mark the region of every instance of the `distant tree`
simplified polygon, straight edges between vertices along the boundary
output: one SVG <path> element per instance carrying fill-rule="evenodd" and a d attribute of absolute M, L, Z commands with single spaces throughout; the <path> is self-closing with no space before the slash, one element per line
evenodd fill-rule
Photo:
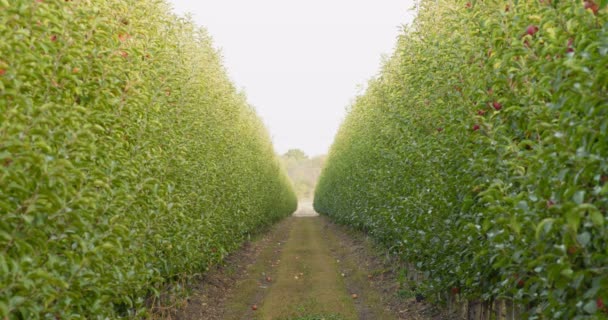
<path fill-rule="evenodd" d="M 299 149 L 289 149 L 284 155 L 284 157 L 294 159 L 298 161 L 308 159 L 308 157 L 305 153 L 305 152 Z"/>
<path fill-rule="evenodd" d="M 284 165 L 287 170 L 289 176 L 293 183 L 296 193 L 300 199 L 311 199 L 313 196 L 317 181 L 326 156 L 316 156 L 310 159 L 301 149 L 290 149 L 281 157 Z"/>

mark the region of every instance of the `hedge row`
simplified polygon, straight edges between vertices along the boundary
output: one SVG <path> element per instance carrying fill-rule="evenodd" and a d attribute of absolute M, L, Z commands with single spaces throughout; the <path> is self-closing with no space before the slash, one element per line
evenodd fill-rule
<path fill-rule="evenodd" d="M 365 230 L 426 275 L 427 281 L 416 290 L 427 295 L 448 292 L 474 300 L 512 299 L 526 308 L 528 318 L 559 319 L 607 318 L 608 297 L 608 26 L 606 1 L 488 1 L 422 0 L 418 18 L 400 37 L 395 53 L 385 64 L 379 76 L 370 82 L 367 92 L 357 99 L 338 133 L 316 191 L 314 208 L 340 222 Z"/>
<path fill-rule="evenodd" d="M 229 80 L 209 36 L 190 21 L 176 17 L 164 1 L 119 0 L 35 0 L 0 0 L 0 319 L 99 319 L 146 316 L 145 301 L 168 283 L 203 271 L 240 245 L 252 233 L 295 211 L 296 199 L 262 122 Z"/>

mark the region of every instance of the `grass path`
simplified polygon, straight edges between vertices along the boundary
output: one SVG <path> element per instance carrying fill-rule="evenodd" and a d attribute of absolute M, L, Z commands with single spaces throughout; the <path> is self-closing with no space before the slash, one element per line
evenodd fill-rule
<path fill-rule="evenodd" d="M 281 256 L 281 260 L 276 280 L 276 284 L 271 287 L 261 306 L 258 319 L 278 319 L 295 318 L 299 316 L 324 315 L 335 315 L 345 319 L 358 319 L 353 299 L 347 291 L 339 272 L 336 260 L 332 257 L 328 246 L 321 234 L 322 222 L 319 217 L 297 218 Z"/>
<path fill-rule="evenodd" d="M 260 251 L 260 258 L 247 269 L 250 276 L 245 278 L 237 284 L 228 307 L 226 319 L 247 320 L 251 319 L 296 320 L 308 320 L 395 319 L 390 315 L 385 313 L 378 294 L 364 284 L 368 279 L 366 270 L 352 271 L 345 279 L 344 268 L 349 265 L 357 264 L 353 261 L 345 261 L 343 249 L 339 246 L 340 240 L 334 236 L 328 226 L 328 220 L 317 215 L 312 208 L 312 203 L 301 203 L 298 210 L 285 226 L 289 229 L 281 232 L 289 235 L 281 237 L 281 241 L 267 245 Z M 350 280 L 356 278 L 365 280 L 358 283 L 356 292 L 351 292 L 353 284 Z M 258 308 L 252 311 L 254 305 Z"/>
<path fill-rule="evenodd" d="M 375 248 L 359 233 L 332 224 L 327 218 L 317 216 L 309 203 L 303 203 L 296 214 L 280 223 L 228 259 L 226 265 L 208 274 L 195 289 L 191 299 L 183 308 L 162 319 L 182 320 L 344 320 L 445 319 L 425 315 L 428 305 L 417 304 L 414 299 L 402 299 L 397 297 L 399 290 L 393 269 L 379 258 Z"/>

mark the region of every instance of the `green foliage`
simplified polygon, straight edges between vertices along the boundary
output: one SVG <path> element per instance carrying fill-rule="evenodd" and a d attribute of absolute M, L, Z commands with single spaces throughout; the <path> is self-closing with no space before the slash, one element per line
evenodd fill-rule
<path fill-rule="evenodd" d="M 455 287 L 467 298 L 489 300 L 508 297 L 528 307 L 528 317 L 560 319 L 606 318 L 608 297 L 608 82 L 608 28 L 606 2 L 595 13 L 590 1 L 480 1 L 430 0 L 421 2 L 419 16 L 413 26 L 400 37 L 396 51 L 377 79 L 371 81 L 366 94 L 358 98 L 336 137 L 315 194 L 315 209 L 339 221 L 367 231 L 426 274 L 425 294 L 444 293 Z"/>
<path fill-rule="evenodd" d="M 143 301 L 169 282 L 202 272 L 219 261 L 253 232 L 282 218 L 295 210 L 296 199 L 262 122 L 230 82 L 208 35 L 189 21 L 177 18 L 163 1 L 117 0 L 100 1 L 26 0 L 0 0 L 0 319 L 102 319 L 146 315 Z"/>
<path fill-rule="evenodd" d="M 283 157 L 289 159 L 293 159 L 297 161 L 305 160 L 309 158 L 308 157 L 305 153 L 305 152 L 299 149 L 289 149 L 283 156 Z"/>

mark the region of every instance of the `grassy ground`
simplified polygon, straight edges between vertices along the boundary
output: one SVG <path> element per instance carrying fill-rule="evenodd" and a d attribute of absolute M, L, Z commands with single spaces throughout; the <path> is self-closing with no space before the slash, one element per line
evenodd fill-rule
<path fill-rule="evenodd" d="M 373 246 L 365 235 L 333 224 L 327 218 L 317 216 L 309 205 L 302 205 L 295 216 L 289 218 L 275 226 L 270 231 L 229 257 L 226 265 L 206 275 L 196 288 L 192 299 L 181 309 L 162 319 L 197 320 L 201 319 L 214 320 L 352 320 L 392 320 L 396 319 L 421 320 L 449 319 L 436 315 L 432 306 L 426 303 L 417 303 L 414 298 L 403 298 L 399 293 L 405 289 L 400 286 L 394 264 L 387 263 L 381 250 Z"/>
<path fill-rule="evenodd" d="M 358 319 L 352 297 L 348 293 L 338 270 L 337 263 L 330 253 L 329 247 L 321 236 L 322 221 L 317 216 L 308 218 L 299 218 L 295 223 L 281 256 L 281 263 L 278 271 L 276 284 L 272 286 L 264 300 L 257 318 L 262 319 L 292 319 L 309 314 L 319 314 L 338 315 L 345 319 Z"/>

